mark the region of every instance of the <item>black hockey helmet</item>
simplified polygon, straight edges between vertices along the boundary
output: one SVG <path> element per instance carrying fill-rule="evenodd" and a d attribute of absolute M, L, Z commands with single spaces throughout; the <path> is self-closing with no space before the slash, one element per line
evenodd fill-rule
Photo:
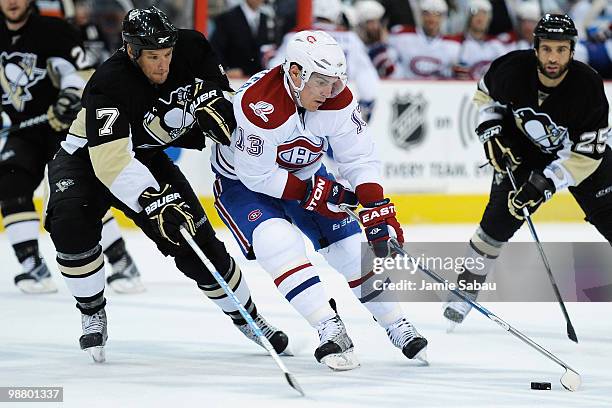
<path fill-rule="evenodd" d="M 132 9 L 126 15 L 123 21 L 122 32 L 122 36 L 124 43 L 130 44 L 134 53 L 134 58 L 138 60 L 142 50 L 159 49 L 174 47 L 178 37 L 178 29 L 172 24 L 168 18 L 162 11 L 152 6 L 146 9 Z"/>
<path fill-rule="evenodd" d="M 573 51 L 577 39 L 578 33 L 573 21 L 568 15 L 554 14 L 545 14 L 540 20 L 536 26 L 534 32 L 534 46 L 537 51 L 539 45 L 540 39 L 561 40 L 569 40 L 571 43 L 571 48 Z"/>

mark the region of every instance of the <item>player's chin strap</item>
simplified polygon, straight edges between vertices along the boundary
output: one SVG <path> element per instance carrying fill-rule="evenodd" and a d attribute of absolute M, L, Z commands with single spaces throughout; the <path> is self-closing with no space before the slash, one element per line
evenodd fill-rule
<path fill-rule="evenodd" d="M 0 113 L 2 117 L 2 127 L 0 130 L 0 138 L 8 136 L 10 133 L 18 131 L 45 123 L 48 121 L 48 117 L 47 113 L 42 114 L 23 121 L 19 123 L 13 125 L 8 116 L 5 112 Z"/>
<path fill-rule="evenodd" d="M 447 280 L 438 275 L 437 273 L 423 266 L 418 262 L 407 252 L 403 248 L 394 238 L 389 240 L 390 246 L 398 253 L 409 260 L 418 267 L 419 270 L 437 282 L 445 285 L 453 294 L 469 304 L 489 319 L 496 323 L 505 330 L 509 332 L 522 341 L 556 363 L 564 368 L 565 372 L 560 379 L 561 384 L 569 391 L 575 391 L 581 386 L 581 378 L 577 371 L 573 369 L 553 354 L 507 323 L 499 317 L 477 302 L 473 300 L 464 292 L 456 288 Z M 359 216 L 348 206 L 340 203 L 339 207 L 359 223 L 360 223 Z"/>
<path fill-rule="evenodd" d="M 552 272 L 550 265 L 536 231 L 528 209 L 523 206 L 523 215 L 533 238 L 535 242 L 551 283 L 556 297 L 566 321 L 567 337 L 578 344 L 578 339 L 566 308 Z M 513 188 L 517 193 L 518 187 L 512 171 L 512 161 L 507 157 L 505 157 L 505 167 L 509 178 Z"/>

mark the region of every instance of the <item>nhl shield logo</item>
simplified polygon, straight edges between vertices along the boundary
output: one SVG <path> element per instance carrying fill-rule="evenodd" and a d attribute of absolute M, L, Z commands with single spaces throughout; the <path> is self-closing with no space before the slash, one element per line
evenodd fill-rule
<path fill-rule="evenodd" d="M 425 112 L 427 107 L 427 103 L 422 94 L 412 95 L 408 93 L 403 95 L 397 95 L 392 103 L 392 112 L 391 131 L 394 143 L 399 147 L 403 149 L 407 149 L 411 146 L 418 144 L 423 140 L 426 131 L 425 118 Z"/>

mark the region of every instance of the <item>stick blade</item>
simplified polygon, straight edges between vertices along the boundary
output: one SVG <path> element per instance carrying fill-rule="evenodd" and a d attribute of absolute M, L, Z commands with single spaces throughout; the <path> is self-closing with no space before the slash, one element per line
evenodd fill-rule
<path fill-rule="evenodd" d="M 305 394 L 301 387 L 297 381 L 297 379 L 291 373 L 287 372 L 285 372 L 285 377 L 290 386 L 298 392 L 301 396 L 305 396 Z"/>
<path fill-rule="evenodd" d="M 567 367 L 565 372 L 561 378 L 560 381 L 564 388 L 572 392 L 577 391 L 581 384 L 581 379 L 580 375 L 576 372 Z"/>
<path fill-rule="evenodd" d="M 576 334 L 573 326 L 569 321 L 567 324 L 567 332 L 568 338 L 576 343 L 578 343 L 577 335 Z"/>

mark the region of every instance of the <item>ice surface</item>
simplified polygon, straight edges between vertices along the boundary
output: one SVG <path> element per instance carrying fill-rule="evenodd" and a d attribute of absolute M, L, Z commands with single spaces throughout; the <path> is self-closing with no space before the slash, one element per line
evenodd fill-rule
<path fill-rule="evenodd" d="M 406 360 L 352 295 L 342 277 L 324 265 L 323 257 L 313 254 L 313 262 L 321 267 L 321 277 L 336 300 L 363 367 L 350 372 L 334 372 L 315 362 L 313 354 L 317 341 L 316 332 L 299 317 L 276 290 L 270 278 L 255 264 L 238 257 L 258 306 L 268 320 L 288 332 L 296 357 L 282 357 L 287 367 L 294 373 L 308 397 L 302 398 L 286 384 L 281 372 L 263 350 L 246 340 L 201 292 L 174 267 L 172 260 L 161 257 L 141 232 L 126 231 L 128 247 L 142 272 L 147 292 L 136 295 L 119 295 L 108 291 L 109 340 L 106 347 L 107 363 L 98 366 L 78 347 L 80 316 L 54 262 L 54 251 L 48 235 L 42 235 L 41 249 L 61 290 L 56 294 L 33 296 L 21 295 L 11 281 L 19 269 L 5 235 L 0 233 L 0 386 L 64 386 L 64 407 L 269 407 L 476 407 L 612 407 L 612 303 L 572 303 L 566 304 L 581 342 L 577 346 L 566 338 L 564 321 L 557 303 L 486 304 L 490 309 L 581 373 L 584 386 L 575 394 L 564 390 L 558 381 L 564 370 L 474 311 L 453 334 L 447 334 L 439 303 L 403 304 L 410 318 L 429 341 L 429 367 L 422 367 Z M 466 241 L 473 233 L 474 225 L 458 226 L 407 226 L 406 237 L 414 241 Z M 536 226 L 543 240 L 602 241 L 594 229 L 586 224 L 554 226 L 545 223 Z M 530 381 L 552 382 L 552 391 L 530 391 Z M 226 230 L 220 233 L 234 255 L 239 251 Z M 521 230 L 517 238 L 527 241 L 531 238 L 527 230 Z"/>

